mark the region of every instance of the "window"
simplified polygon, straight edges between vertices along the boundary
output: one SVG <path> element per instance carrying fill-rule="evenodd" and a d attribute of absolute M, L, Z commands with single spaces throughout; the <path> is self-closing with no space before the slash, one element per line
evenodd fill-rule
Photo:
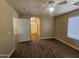
<path fill-rule="evenodd" d="M 67 36 L 70 38 L 72 38 L 76 40 L 79 40 L 79 16 L 74 16 L 76 17 L 70 17 L 68 20 L 68 29 Z"/>

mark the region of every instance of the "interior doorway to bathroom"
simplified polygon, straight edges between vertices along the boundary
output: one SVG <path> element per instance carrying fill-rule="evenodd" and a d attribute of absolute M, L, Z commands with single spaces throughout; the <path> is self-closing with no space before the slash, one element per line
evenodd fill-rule
<path fill-rule="evenodd" d="M 40 18 L 38 17 L 31 17 L 31 39 L 34 41 L 38 41 L 40 37 Z"/>

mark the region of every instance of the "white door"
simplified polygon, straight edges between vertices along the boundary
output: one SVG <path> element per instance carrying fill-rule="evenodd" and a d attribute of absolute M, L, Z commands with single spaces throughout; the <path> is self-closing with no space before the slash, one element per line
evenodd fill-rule
<path fill-rule="evenodd" d="M 31 39 L 31 27 L 30 20 L 28 19 L 18 19 L 18 23 L 17 21 L 18 25 L 18 29 L 19 37 L 18 42 L 30 41 Z"/>

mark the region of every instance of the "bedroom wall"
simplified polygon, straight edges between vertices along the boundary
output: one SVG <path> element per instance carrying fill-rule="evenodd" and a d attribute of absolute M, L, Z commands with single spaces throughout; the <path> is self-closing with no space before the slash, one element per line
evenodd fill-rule
<path fill-rule="evenodd" d="M 16 17 L 18 17 L 18 15 L 16 11 L 4 0 L 0 0 L 0 57 L 6 56 L 6 57 L 10 55 L 10 54 L 13 50 L 14 48 L 15 50 L 15 42 L 13 32 L 13 16 Z"/>
<path fill-rule="evenodd" d="M 52 38 L 54 34 L 54 21 L 53 17 L 47 16 L 41 16 L 40 27 L 40 33 L 41 31 L 40 35 L 41 33 L 40 37 L 41 39 L 45 39 Z"/>

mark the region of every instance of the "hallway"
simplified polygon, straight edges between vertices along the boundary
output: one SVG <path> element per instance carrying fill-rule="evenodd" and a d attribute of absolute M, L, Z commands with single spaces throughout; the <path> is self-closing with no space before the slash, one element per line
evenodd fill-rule
<path fill-rule="evenodd" d="M 31 37 L 32 41 L 35 42 L 39 42 L 39 39 L 38 34 L 32 34 Z"/>
<path fill-rule="evenodd" d="M 46 40 L 41 40 L 38 42 L 29 41 L 29 42 L 18 43 L 17 47 L 15 51 L 11 57 L 12 58 L 22 58 L 26 57 L 27 58 L 52 58 L 50 57 L 55 58 L 69 58 L 67 57 L 71 58 L 74 57 L 72 58 L 76 57 L 74 58 L 79 57 L 79 51 L 77 51 L 74 49 L 66 45 L 55 39 L 46 39 L 48 40 L 44 39 Z"/>

